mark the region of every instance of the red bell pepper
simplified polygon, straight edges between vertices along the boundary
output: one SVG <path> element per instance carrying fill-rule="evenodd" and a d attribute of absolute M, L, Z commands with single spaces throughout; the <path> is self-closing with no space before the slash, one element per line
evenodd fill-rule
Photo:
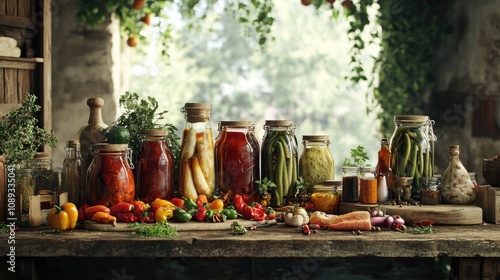
<path fill-rule="evenodd" d="M 89 206 L 90 208 L 90 204 L 89 204 L 86 203 L 81 205 L 78 211 L 79 212 L 78 219 L 82 221 L 86 220 L 85 215 L 85 208 L 86 210 Z"/>
<path fill-rule="evenodd" d="M 143 201 L 137 200 L 136 200 L 132 202 L 132 204 L 134 208 L 134 212 L 136 211 L 140 211 L 142 212 L 146 209 L 146 205 Z"/>
<path fill-rule="evenodd" d="M 110 213 L 111 215 L 116 217 L 118 213 L 130 213 L 132 212 L 134 208 L 133 204 L 124 202 L 120 202 L 112 205 L 110 209 Z"/>
<path fill-rule="evenodd" d="M 248 206 L 247 205 L 244 209 L 242 214 L 245 219 L 253 220 L 258 221 L 262 221 L 266 219 L 268 217 L 267 216 L 264 209 L 263 208 L 259 208 Z"/>
<path fill-rule="evenodd" d="M 233 198 L 233 204 L 238 213 L 243 214 L 241 215 L 245 214 L 243 212 L 247 205 L 246 204 L 242 196 L 238 194 L 235 194 Z"/>
<path fill-rule="evenodd" d="M 184 208 L 184 200 L 180 198 L 175 197 L 175 198 L 170 199 L 170 202 L 176 206 L 180 208 Z"/>
<path fill-rule="evenodd" d="M 145 223 L 154 223 L 155 221 L 155 213 L 151 211 L 144 211 L 138 218 L 138 222 Z"/>
<path fill-rule="evenodd" d="M 118 213 L 116 216 L 118 222 L 131 223 L 137 222 L 137 217 L 131 212 L 127 212 L 129 213 Z"/>
<path fill-rule="evenodd" d="M 194 217 L 196 220 L 200 222 L 205 221 L 207 214 L 207 208 L 206 208 L 202 206 L 200 207 L 198 207 L 197 212 Z"/>

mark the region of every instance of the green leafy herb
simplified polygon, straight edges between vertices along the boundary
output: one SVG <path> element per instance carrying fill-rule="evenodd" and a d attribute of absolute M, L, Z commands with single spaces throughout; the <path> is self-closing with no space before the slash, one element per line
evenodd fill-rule
<path fill-rule="evenodd" d="M 267 193 L 271 190 L 278 187 L 277 186 L 273 181 L 271 181 L 266 177 L 261 180 L 262 181 L 257 180 L 256 182 L 257 184 L 259 189 L 259 193 L 263 194 Z"/>
<path fill-rule="evenodd" d="M 360 145 L 358 145 L 356 149 L 351 149 L 350 154 L 351 158 L 345 158 L 343 164 L 343 166 L 361 167 L 366 165 L 367 160 L 369 160 L 368 154 L 364 151 L 364 147 Z"/>
<path fill-rule="evenodd" d="M 18 164 L 25 160 L 33 159 L 38 149 L 47 144 L 52 147 L 56 146 L 57 140 L 52 131 L 49 133 L 45 130 L 37 125 L 38 121 L 35 114 L 40 111 L 41 107 L 36 103 L 37 97 L 28 93 L 25 99 L 19 108 L 9 113 L 0 120 L 0 153 L 6 156 L 7 164 Z"/>
<path fill-rule="evenodd" d="M 50 229 L 52 230 L 48 230 L 40 231 L 39 234 L 41 236 L 49 234 L 61 234 L 62 232 L 62 230 L 58 229 Z"/>
<path fill-rule="evenodd" d="M 163 237 L 168 238 L 177 236 L 177 230 L 166 221 L 162 221 L 152 225 L 137 223 L 133 223 L 128 226 L 136 228 L 131 234 L 138 235 L 141 237 Z"/>
<path fill-rule="evenodd" d="M 247 233 L 247 231 L 245 227 L 243 226 L 238 222 L 233 222 L 231 225 L 232 234 L 237 235 L 243 235 Z"/>
<path fill-rule="evenodd" d="M 6 223 L 2 221 L 1 223 L 0 221 L 0 234 L 3 234 L 8 232 L 9 230 L 9 229 Z"/>
<path fill-rule="evenodd" d="M 436 232 L 432 226 L 418 226 L 416 227 L 408 227 L 406 230 L 407 233 L 418 234 L 427 234 L 434 233 Z"/>

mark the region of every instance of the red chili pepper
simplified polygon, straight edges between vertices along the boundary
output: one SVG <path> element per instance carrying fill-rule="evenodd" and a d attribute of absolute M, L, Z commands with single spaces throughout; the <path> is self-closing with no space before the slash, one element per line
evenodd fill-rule
<path fill-rule="evenodd" d="M 133 213 L 129 212 L 127 213 L 118 213 L 116 216 L 118 222 L 130 223 L 137 222 L 137 218 Z"/>
<path fill-rule="evenodd" d="M 138 210 L 139 208 L 139 211 L 144 211 L 146 209 L 146 205 L 143 201 L 139 200 L 134 200 L 132 203 L 132 204 L 134 208 L 134 212 Z"/>
<path fill-rule="evenodd" d="M 111 215 L 116 217 L 118 213 L 129 213 L 133 211 L 134 207 L 132 203 L 120 202 L 112 205 L 110 209 L 110 213 Z"/>
<path fill-rule="evenodd" d="M 90 206 L 84 210 L 85 220 L 91 220 L 95 213 L 100 212 L 110 213 L 110 209 L 107 207 L 103 205 L 93 205 L 95 206 Z"/>
<path fill-rule="evenodd" d="M 243 216 L 243 212 L 247 205 L 246 204 L 244 201 L 242 196 L 238 194 L 235 194 L 233 198 L 233 204 L 238 213 L 242 214 Z"/>
<path fill-rule="evenodd" d="M 184 206 L 184 200 L 180 198 L 175 197 L 175 198 L 170 199 L 170 202 L 176 206 L 180 208 L 183 208 Z"/>
<path fill-rule="evenodd" d="M 315 209 L 314 204 L 313 204 L 310 202 L 306 202 L 305 207 L 307 211 L 314 211 Z"/>
<path fill-rule="evenodd" d="M 138 217 L 138 221 L 142 223 L 154 223 L 155 221 L 155 213 L 151 211 L 145 211 Z"/>
<path fill-rule="evenodd" d="M 256 197 L 252 195 L 244 194 L 241 195 L 244 202 L 248 205 L 249 205 L 254 202 Z"/>
<path fill-rule="evenodd" d="M 90 205 L 86 203 L 82 205 L 81 205 L 78 211 L 79 213 L 78 219 L 82 221 L 86 220 L 85 215 L 85 209 L 89 207 L 90 207 Z"/>
<path fill-rule="evenodd" d="M 195 219 L 200 222 L 205 221 L 207 214 L 207 208 L 206 208 L 202 206 L 200 207 L 198 207 L 197 213 L 195 215 Z"/>

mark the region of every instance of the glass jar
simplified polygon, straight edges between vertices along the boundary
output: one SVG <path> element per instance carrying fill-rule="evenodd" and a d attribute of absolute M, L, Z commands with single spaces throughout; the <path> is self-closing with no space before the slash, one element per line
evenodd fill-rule
<path fill-rule="evenodd" d="M 359 194 L 359 199 L 360 203 L 365 204 L 376 204 L 378 199 L 377 184 L 377 179 L 375 175 L 376 170 L 375 167 L 361 167 L 360 170 L 361 172 L 359 188 L 360 189 Z"/>
<path fill-rule="evenodd" d="M 424 205 L 435 205 L 440 203 L 440 196 L 438 178 L 434 177 L 426 177 L 420 179 L 420 203 Z"/>
<path fill-rule="evenodd" d="M 142 130 L 140 133 L 141 142 L 136 161 L 135 171 L 136 197 L 140 200 L 146 203 L 150 203 L 157 198 L 170 200 L 174 195 L 174 162 L 173 157 L 167 143 L 167 130 L 153 129 L 151 130 Z"/>
<path fill-rule="evenodd" d="M 17 201 L 21 204 L 16 204 L 21 206 L 19 213 L 29 213 L 29 204 L 30 196 L 35 195 L 35 181 L 32 175 L 32 170 L 26 164 L 22 164 L 16 167 L 15 171 L 15 192 L 16 196 L 20 194 L 20 201 Z"/>
<path fill-rule="evenodd" d="M 109 207 L 113 204 L 121 202 L 125 202 L 129 203 L 133 201 L 135 197 L 135 185 L 134 178 L 131 167 L 130 161 L 130 157 L 127 144 L 119 144 L 97 143 L 93 145 L 93 152 L 94 156 L 87 173 L 87 203 L 94 205 L 100 204 Z"/>
<path fill-rule="evenodd" d="M 360 178 L 360 168 L 356 166 L 343 166 L 342 169 L 343 174 L 342 177 L 342 201 L 349 202 L 359 202 L 360 192 L 359 180 Z"/>
<path fill-rule="evenodd" d="M 54 192 L 60 189 L 60 175 L 58 171 L 53 170 L 53 160 L 49 157 L 48 153 L 42 152 L 37 152 L 31 163 L 32 174 L 35 181 L 35 193 L 38 194 L 42 190 L 48 190 Z"/>
<path fill-rule="evenodd" d="M 261 149 L 261 179 L 267 178 L 278 186 L 271 195 L 271 206 L 280 207 L 286 204 L 296 194 L 295 183 L 298 177 L 298 145 L 295 133 L 295 124 L 290 120 L 266 120 L 264 127 L 265 132 L 263 138 Z"/>
<path fill-rule="evenodd" d="M 395 177 L 410 177 L 414 178 L 414 182 L 419 182 L 419 177 L 432 177 L 434 172 L 434 144 L 436 137 L 433 132 L 433 126 L 434 122 L 428 116 L 412 115 L 398 115 L 394 117 L 395 130 L 391 138 L 390 146 L 391 154 L 391 163 L 390 167 L 392 172 Z"/>
<path fill-rule="evenodd" d="M 181 110 L 184 114 L 186 120 L 182 136 L 180 160 L 178 184 L 180 195 L 186 198 L 191 198 L 196 199 L 199 194 L 203 194 L 210 198 L 212 197 L 215 186 L 215 167 L 214 140 L 210 122 L 211 108 L 211 104 L 207 103 L 185 103 L 185 105 Z"/>
<path fill-rule="evenodd" d="M 396 181 L 396 186 L 395 184 L 396 191 L 396 195 L 395 197 L 396 201 L 408 201 L 408 202 L 412 200 L 412 187 L 413 177 L 398 177 Z"/>
<path fill-rule="evenodd" d="M 68 193 L 68 201 L 72 202 L 78 207 L 85 203 L 86 199 L 85 186 L 86 175 L 85 164 L 80 152 L 80 145 L 79 140 L 71 140 L 66 142 L 66 156 L 63 162 L 62 177 L 62 189 Z"/>
<path fill-rule="evenodd" d="M 313 191 L 310 197 L 311 202 L 314 206 L 315 211 L 319 211 L 324 212 L 328 214 L 339 214 L 340 196 L 341 196 L 337 189 L 341 186 L 341 181 L 325 180 L 324 183 L 317 185 L 313 186 Z"/>
<path fill-rule="evenodd" d="M 328 135 L 303 135 L 303 150 L 299 160 L 299 174 L 303 179 L 308 193 L 313 193 L 313 186 L 320 184 L 327 180 L 334 180 L 334 161 L 331 155 L 329 147 L 330 141 Z"/>
<path fill-rule="evenodd" d="M 233 193 L 251 195 L 257 194 L 256 181 L 260 180 L 259 176 L 260 170 L 259 166 L 260 158 L 260 148 L 254 133 L 255 127 L 253 121 L 221 121 L 218 128 L 219 134 L 215 142 L 215 162 L 216 186 L 221 193 L 226 193 L 231 190 Z"/>

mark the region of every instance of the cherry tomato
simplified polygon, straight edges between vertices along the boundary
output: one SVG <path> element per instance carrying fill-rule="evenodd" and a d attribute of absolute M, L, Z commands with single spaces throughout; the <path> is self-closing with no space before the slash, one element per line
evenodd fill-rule
<path fill-rule="evenodd" d="M 224 206 L 224 205 L 223 201 L 219 199 L 215 199 L 210 205 L 210 209 L 213 210 L 222 210 Z"/>

